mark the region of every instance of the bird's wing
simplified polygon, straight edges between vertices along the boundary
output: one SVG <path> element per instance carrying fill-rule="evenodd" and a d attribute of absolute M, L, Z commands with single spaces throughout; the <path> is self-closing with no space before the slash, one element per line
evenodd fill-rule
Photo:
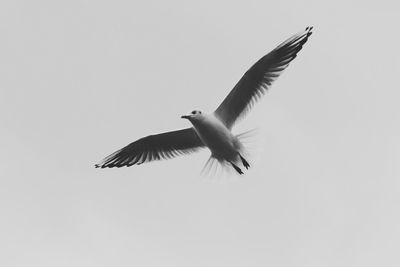
<path fill-rule="evenodd" d="M 204 147 L 204 145 L 193 128 L 188 128 L 180 130 L 174 131 L 148 136 L 140 139 L 115 152 L 107 157 L 101 162 L 95 165 L 96 168 L 107 168 L 129 166 L 136 164 L 141 164 L 145 162 L 149 162 L 155 160 L 166 159 L 193 152 L 202 147 Z"/>
<path fill-rule="evenodd" d="M 296 56 L 308 39 L 308 38 L 312 33 L 312 27 L 307 27 L 305 30 L 293 36 L 281 44 L 279 46 L 256 62 L 243 76 L 215 111 L 214 114 L 230 129 L 238 118 L 245 114 L 253 105 L 269 88 L 272 83 L 283 71 Z"/>

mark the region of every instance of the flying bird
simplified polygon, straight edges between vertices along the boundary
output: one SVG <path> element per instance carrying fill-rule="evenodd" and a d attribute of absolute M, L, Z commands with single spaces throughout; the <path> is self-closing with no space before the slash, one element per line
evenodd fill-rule
<path fill-rule="evenodd" d="M 243 76 L 213 113 L 207 114 L 195 109 L 189 114 L 180 117 L 188 120 L 193 126 L 184 129 L 146 136 L 133 142 L 110 155 L 94 166 L 98 168 L 108 168 L 138 165 L 151 161 L 172 158 L 179 155 L 191 153 L 206 147 L 211 151 L 211 155 L 206 165 L 212 160 L 216 160 L 221 164 L 231 167 L 239 174 L 243 174 L 241 166 L 247 169 L 251 166 L 244 157 L 245 148 L 240 140 L 240 136 L 231 133 L 232 128 L 239 118 L 243 117 L 270 87 L 273 82 L 297 55 L 312 33 L 312 27 L 307 27 L 304 31 L 297 33 L 282 43 L 255 63 Z"/>

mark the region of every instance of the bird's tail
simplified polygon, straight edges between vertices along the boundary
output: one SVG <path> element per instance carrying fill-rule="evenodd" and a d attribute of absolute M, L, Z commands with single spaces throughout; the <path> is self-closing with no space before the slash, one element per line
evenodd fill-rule
<path fill-rule="evenodd" d="M 218 170 L 218 166 L 219 164 L 217 159 L 211 155 L 205 164 L 201 172 L 201 175 L 206 176 L 212 175 L 214 176 L 216 175 Z"/>
<path fill-rule="evenodd" d="M 201 175 L 210 178 L 219 178 L 216 180 L 227 178 L 232 176 L 232 173 L 237 174 L 237 171 L 234 170 L 230 162 L 223 160 L 219 160 L 211 155 L 205 164 L 201 172 Z"/>
<path fill-rule="evenodd" d="M 232 172 L 236 173 L 236 171 L 232 169 L 231 163 L 227 161 L 223 160 L 219 160 L 212 155 L 211 155 L 205 164 L 201 171 L 201 175 L 206 176 L 211 176 L 216 177 L 223 176 L 227 174 L 231 174 Z M 254 143 L 252 139 L 257 133 L 257 129 L 251 129 L 251 130 L 243 132 L 237 135 L 236 136 L 240 142 L 241 145 L 240 154 L 246 161 L 251 161 L 248 159 L 251 159 L 249 151 L 253 151 L 251 144 Z M 233 163 L 239 166 L 242 162 L 239 157 L 233 162 Z"/>
<path fill-rule="evenodd" d="M 254 129 L 249 130 L 236 135 L 236 136 L 241 142 L 245 144 L 250 143 L 252 143 L 253 140 L 250 140 L 258 133 L 258 129 L 254 128 Z"/>
<path fill-rule="evenodd" d="M 236 135 L 242 146 L 240 153 L 247 156 L 255 150 L 258 146 L 258 141 L 256 137 L 258 133 L 258 129 L 253 129 L 246 131 Z"/>

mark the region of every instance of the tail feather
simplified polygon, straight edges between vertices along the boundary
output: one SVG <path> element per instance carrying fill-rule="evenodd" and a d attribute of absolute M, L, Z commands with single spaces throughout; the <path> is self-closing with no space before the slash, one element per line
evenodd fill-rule
<path fill-rule="evenodd" d="M 238 134 L 236 136 L 241 142 L 248 143 L 252 137 L 253 138 L 258 132 L 258 129 L 255 128 Z"/>
<path fill-rule="evenodd" d="M 215 176 L 218 171 L 218 161 L 214 156 L 213 158 L 212 154 L 206 162 L 201 172 L 201 175 L 208 176 L 206 175 L 210 175 Z"/>

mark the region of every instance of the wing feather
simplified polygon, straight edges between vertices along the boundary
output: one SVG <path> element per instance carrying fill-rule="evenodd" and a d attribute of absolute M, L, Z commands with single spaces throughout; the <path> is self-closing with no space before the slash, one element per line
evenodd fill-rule
<path fill-rule="evenodd" d="M 278 77 L 289 64 L 297 55 L 312 33 L 312 27 L 307 27 L 304 31 L 294 35 L 281 44 L 279 46 L 256 62 L 243 76 L 215 111 L 214 113 L 230 130 L 237 119 L 247 113 L 255 103 L 256 101 L 260 99 L 269 88 L 274 80 Z"/>
<path fill-rule="evenodd" d="M 98 164 L 95 165 L 96 168 L 107 168 L 137 165 L 156 160 L 167 159 L 193 152 L 204 146 L 204 145 L 193 128 L 187 128 L 185 129 L 147 136 L 138 140 L 111 154 Z"/>

